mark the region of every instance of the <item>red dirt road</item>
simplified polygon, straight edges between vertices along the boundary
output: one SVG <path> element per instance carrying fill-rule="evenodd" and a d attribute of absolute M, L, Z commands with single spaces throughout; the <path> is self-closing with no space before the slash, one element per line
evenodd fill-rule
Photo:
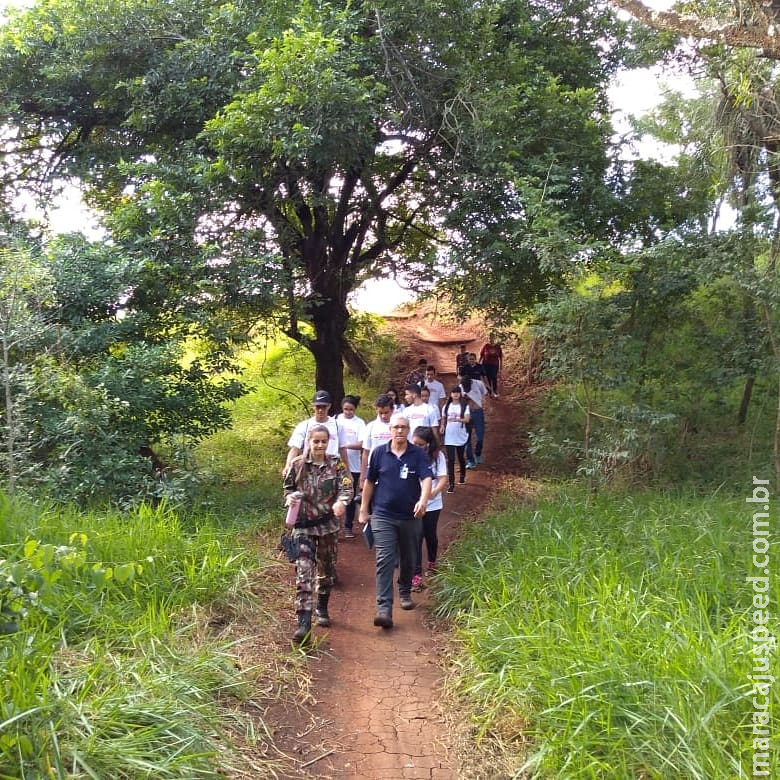
<path fill-rule="evenodd" d="M 314 628 L 317 641 L 306 661 L 312 680 L 309 701 L 295 710 L 274 713 L 274 742 L 294 763 L 279 778 L 336 778 L 359 777 L 369 780 L 440 779 L 465 778 L 462 757 L 447 724 L 452 721 L 443 692 L 443 650 L 447 632 L 432 619 L 429 592 L 412 594 L 417 606 L 413 611 L 401 611 L 396 601 L 392 631 L 374 627 L 375 600 L 374 555 L 359 536 L 353 540 L 341 540 L 338 565 L 339 581 L 330 599 L 331 628 Z M 477 520 L 502 477 L 525 472 L 519 438 L 526 433 L 521 424 L 524 416 L 515 388 L 503 385 L 500 398 L 486 401 L 486 432 L 483 464 L 467 473 L 467 485 L 457 487 L 455 495 L 445 494 L 445 507 L 439 521 L 440 557 L 446 557 L 446 547 L 465 524 Z M 474 326 L 462 326 L 417 315 L 392 321 L 391 326 L 400 342 L 407 347 L 408 365 L 398 367 L 402 375 L 425 357 L 436 366 L 445 389 L 454 383 L 454 355 L 461 340 L 478 353 L 485 339 Z M 368 421 L 372 416 L 372 404 L 368 398 L 358 412 Z M 292 610 L 286 624 L 291 633 L 295 626 Z"/>

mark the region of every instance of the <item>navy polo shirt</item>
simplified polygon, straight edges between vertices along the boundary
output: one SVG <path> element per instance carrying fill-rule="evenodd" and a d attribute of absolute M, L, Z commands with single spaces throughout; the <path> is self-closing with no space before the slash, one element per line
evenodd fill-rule
<path fill-rule="evenodd" d="M 400 458 L 391 451 L 389 442 L 375 448 L 370 455 L 367 472 L 367 479 L 374 483 L 374 491 L 372 499 L 372 513 L 384 517 L 408 519 L 412 517 L 414 508 L 421 495 L 420 480 L 433 475 L 426 452 L 422 448 L 409 443 L 406 450 Z"/>

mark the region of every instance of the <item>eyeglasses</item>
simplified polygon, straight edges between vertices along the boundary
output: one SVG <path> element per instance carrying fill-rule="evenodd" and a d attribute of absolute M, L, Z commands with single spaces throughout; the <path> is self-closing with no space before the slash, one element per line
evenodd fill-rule
<path fill-rule="evenodd" d="M 408 426 L 400 426 L 396 425 L 398 426 L 391 426 L 391 430 L 400 431 L 408 430 Z"/>

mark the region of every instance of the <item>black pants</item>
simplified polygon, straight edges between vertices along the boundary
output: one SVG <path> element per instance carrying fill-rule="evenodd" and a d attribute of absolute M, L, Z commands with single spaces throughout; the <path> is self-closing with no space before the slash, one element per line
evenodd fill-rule
<path fill-rule="evenodd" d="M 351 530 L 353 526 L 357 502 L 354 501 L 354 496 L 357 496 L 359 491 L 359 484 L 360 472 L 351 472 L 353 483 L 353 500 L 350 501 L 346 509 L 346 512 L 344 525 L 345 529 Z"/>
<path fill-rule="evenodd" d="M 498 394 L 498 381 L 499 365 L 487 364 L 487 363 L 482 365 L 485 373 L 486 384 L 489 390 L 494 393 Z"/>
<path fill-rule="evenodd" d="M 416 560 L 414 570 L 414 575 L 422 575 L 422 545 L 424 540 L 426 544 L 428 562 L 435 563 L 437 558 L 438 548 L 437 526 L 441 510 L 427 511 L 422 520 L 422 526 L 419 540 Z"/>
<path fill-rule="evenodd" d="M 460 478 L 462 482 L 465 481 L 466 466 L 465 455 L 465 445 L 446 445 L 447 459 L 448 479 L 450 488 L 455 486 L 455 461 L 456 453 L 459 462 Z"/>

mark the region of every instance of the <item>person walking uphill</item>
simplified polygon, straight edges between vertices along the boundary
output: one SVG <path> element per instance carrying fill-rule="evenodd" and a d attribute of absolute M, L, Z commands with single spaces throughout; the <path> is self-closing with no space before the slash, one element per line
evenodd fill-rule
<path fill-rule="evenodd" d="M 314 589 L 317 593 L 316 621 L 319 626 L 330 626 L 328 607 L 331 590 L 334 583 L 340 520 L 345 516 L 347 507 L 353 497 L 353 478 L 347 466 L 339 457 L 326 454 L 330 433 L 326 425 L 316 424 L 309 427 L 306 453 L 293 460 L 283 479 L 285 503 L 289 507 L 295 500 L 294 492 L 301 494 L 297 518 L 292 532 L 293 547 L 297 553 L 296 563 L 296 591 L 295 602 L 298 624 L 293 636 L 294 642 L 305 642 L 311 631 Z"/>
<path fill-rule="evenodd" d="M 370 521 L 375 543 L 376 559 L 376 597 L 377 609 L 373 625 L 388 629 L 393 627 L 392 613 L 394 585 L 393 580 L 396 558 L 399 557 L 399 596 L 401 609 L 410 610 L 415 606 L 411 598 L 412 576 L 416 558 L 419 535 L 419 524 L 425 513 L 432 489 L 432 475 L 428 457 L 424 450 L 408 441 L 409 423 L 402 414 L 394 414 L 390 421 L 391 439 L 387 444 L 376 447 L 370 455 L 363 491 L 359 520 L 361 526 Z"/>

